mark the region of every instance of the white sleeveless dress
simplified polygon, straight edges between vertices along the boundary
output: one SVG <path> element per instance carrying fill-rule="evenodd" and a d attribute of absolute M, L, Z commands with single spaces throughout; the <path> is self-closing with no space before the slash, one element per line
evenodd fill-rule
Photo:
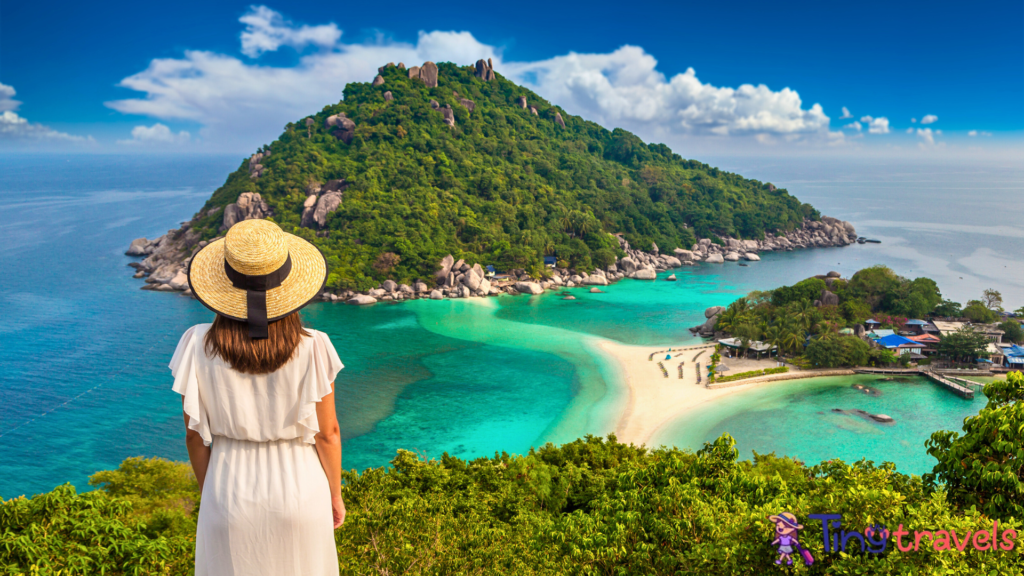
<path fill-rule="evenodd" d="M 307 329 L 312 336 L 303 338 L 291 360 L 272 374 L 250 375 L 236 372 L 220 358 L 208 358 L 204 350 L 204 337 L 211 324 L 199 324 L 185 331 L 169 365 L 174 379 L 173 390 L 184 397 L 184 411 L 189 417 L 189 428 L 198 432 L 212 451 L 201 500 L 196 539 L 196 576 L 333 576 L 339 574 L 329 484 L 314 446 L 314 436 L 319 430 L 315 404 L 331 392 L 331 383 L 343 366 L 327 334 Z"/>

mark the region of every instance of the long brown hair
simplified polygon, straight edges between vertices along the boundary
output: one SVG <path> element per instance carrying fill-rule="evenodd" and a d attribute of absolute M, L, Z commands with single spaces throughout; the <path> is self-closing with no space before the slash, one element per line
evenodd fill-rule
<path fill-rule="evenodd" d="M 236 371 L 248 374 L 267 374 L 277 370 L 291 359 L 302 337 L 311 335 L 303 328 L 298 312 L 268 324 L 269 338 L 254 340 L 250 338 L 247 323 L 227 318 L 218 314 L 204 338 L 206 354 L 211 358 L 219 356 Z"/>

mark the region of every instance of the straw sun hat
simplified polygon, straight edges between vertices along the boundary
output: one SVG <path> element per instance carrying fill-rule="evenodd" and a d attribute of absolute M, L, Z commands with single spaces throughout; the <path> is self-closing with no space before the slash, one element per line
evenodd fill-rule
<path fill-rule="evenodd" d="M 285 233 L 279 226 L 267 220 L 252 219 L 239 222 L 229 229 L 224 238 L 213 241 L 195 254 L 189 265 L 188 280 L 193 294 L 205 306 L 220 315 L 248 323 L 250 338 L 267 338 L 267 323 L 286 316 L 308 304 L 320 291 L 325 284 L 327 269 L 325 259 L 317 247 L 297 236 Z"/>

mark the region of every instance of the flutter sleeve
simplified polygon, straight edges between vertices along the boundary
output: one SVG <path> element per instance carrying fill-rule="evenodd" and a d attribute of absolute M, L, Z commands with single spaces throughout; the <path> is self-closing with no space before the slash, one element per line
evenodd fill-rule
<path fill-rule="evenodd" d="M 169 364 L 174 379 L 173 390 L 182 396 L 184 400 L 183 405 L 184 412 L 189 416 L 188 428 L 199 433 L 203 440 L 204 444 L 208 446 L 212 443 L 212 439 L 207 412 L 201 400 L 197 372 L 196 357 L 199 337 L 197 327 L 193 326 L 184 332 Z"/>
<path fill-rule="evenodd" d="M 316 405 L 324 397 L 332 392 L 331 384 L 335 379 L 338 372 L 344 367 L 332 343 L 327 335 L 318 331 L 313 331 L 312 355 L 306 373 L 303 378 L 300 391 L 300 404 L 297 424 L 303 435 L 303 439 L 306 443 L 315 444 L 314 436 L 319 430 L 319 425 L 316 413 Z"/>

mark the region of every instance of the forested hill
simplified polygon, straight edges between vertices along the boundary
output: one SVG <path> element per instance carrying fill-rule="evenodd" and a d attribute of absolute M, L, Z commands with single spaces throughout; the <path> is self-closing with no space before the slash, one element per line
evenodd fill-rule
<path fill-rule="evenodd" d="M 766 232 L 785 232 L 821 215 L 781 189 L 681 157 L 662 144 L 646 144 L 626 130 L 609 130 L 566 112 L 495 73 L 482 60 L 478 67 L 437 64 L 436 88 L 427 63 L 421 72 L 388 65 L 372 83 L 348 83 L 343 99 L 311 117 L 288 124 L 279 138 L 238 168 L 207 202 L 190 225 L 193 242 L 219 236 L 226 221 L 269 215 L 286 230 L 314 241 L 328 257 L 331 270 L 330 287 L 363 288 L 387 277 L 402 281 L 430 277 L 445 254 L 500 268 L 538 269 L 544 255 L 555 255 L 562 265 L 581 269 L 613 263 L 619 247 L 611 233 L 621 233 L 633 246 L 648 248 L 655 241 L 662 251 L 691 247 L 696 238 L 738 237 L 759 239 Z M 259 192 L 261 201 L 239 201 L 241 193 Z"/>

